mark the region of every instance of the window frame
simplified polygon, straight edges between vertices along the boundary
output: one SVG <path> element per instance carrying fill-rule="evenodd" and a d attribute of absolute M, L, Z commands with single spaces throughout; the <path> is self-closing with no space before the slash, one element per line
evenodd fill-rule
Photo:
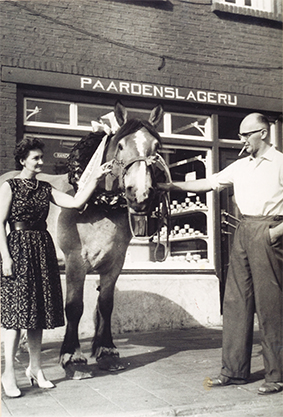
<path fill-rule="evenodd" d="M 280 0 L 251 0 L 251 6 L 244 4 L 246 0 L 235 0 L 235 3 L 231 3 L 230 1 L 226 0 L 212 0 L 212 12 L 219 12 L 235 14 L 245 16 L 249 16 L 258 18 L 262 18 L 282 22 L 281 7 Z"/>
<path fill-rule="evenodd" d="M 90 104 L 82 102 L 77 102 L 42 98 L 26 96 L 24 99 L 24 103 L 23 122 L 25 127 L 37 127 L 53 129 L 60 131 L 61 130 L 83 131 L 88 132 L 92 131 L 91 124 L 87 125 L 79 124 L 79 108 L 85 107 L 97 109 L 105 108 L 105 114 L 109 112 L 112 107 L 108 105 L 94 104 Z M 209 115 L 180 113 L 174 112 L 165 112 L 163 118 L 163 131 L 158 130 L 161 137 L 166 137 L 172 139 L 183 139 L 188 141 L 192 140 L 203 141 L 211 141 L 211 119 Z M 69 105 L 69 124 L 62 123 L 44 122 L 29 120 L 30 115 L 27 114 L 28 111 L 32 111 L 32 109 L 28 110 L 27 105 L 28 101 L 54 103 Z M 199 135 L 177 133 L 173 133 L 172 122 L 174 116 L 179 117 L 196 119 L 194 120 L 198 130 L 203 134 Z M 146 113 L 150 114 L 150 111 L 143 109 L 134 107 L 128 109 L 128 113 L 134 112 L 143 114 Z M 205 120 L 204 126 L 200 125 L 199 122 Z"/>

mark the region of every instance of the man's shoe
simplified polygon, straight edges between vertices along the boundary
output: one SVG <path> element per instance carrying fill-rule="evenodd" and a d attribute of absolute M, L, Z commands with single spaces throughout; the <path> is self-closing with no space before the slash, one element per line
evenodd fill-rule
<path fill-rule="evenodd" d="M 283 387 L 283 383 L 281 382 L 265 382 L 258 390 L 258 394 L 263 395 L 273 394 L 282 391 Z"/>
<path fill-rule="evenodd" d="M 248 382 L 244 379 L 236 378 L 231 378 L 220 374 L 217 378 L 209 379 L 207 382 L 207 386 L 210 387 L 224 386 L 233 385 L 242 385 L 247 383 Z"/>

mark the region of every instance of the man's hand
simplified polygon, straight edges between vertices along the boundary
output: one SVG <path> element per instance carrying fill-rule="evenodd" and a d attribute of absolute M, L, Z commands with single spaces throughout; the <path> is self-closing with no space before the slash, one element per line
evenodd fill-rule
<path fill-rule="evenodd" d="M 281 231 L 281 227 L 279 228 L 280 227 L 269 228 L 270 242 L 272 244 L 274 244 L 277 240 L 279 238 L 282 236 L 280 232 Z"/>
<path fill-rule="evenodd" d="M 158 183 L 157 186 L 158 189 L 165 191 L 170 191 L 172 186 L 172 183 Z"/>

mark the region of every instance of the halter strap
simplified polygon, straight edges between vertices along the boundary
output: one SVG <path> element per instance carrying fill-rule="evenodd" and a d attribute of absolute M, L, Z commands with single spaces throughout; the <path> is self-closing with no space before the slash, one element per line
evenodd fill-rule
<path fill-rule="evenodd" d="M 125 171 L 132 165 L 136 162 L 142 161 L 146 163 L 147 166 L 151 165 L 157 162 L 157 157 L 155 156 L 151 156 L 147 157 L 143 156 L 139 156 L 132 159 L 126 164 L 124 164 L 124 171 Z"/>

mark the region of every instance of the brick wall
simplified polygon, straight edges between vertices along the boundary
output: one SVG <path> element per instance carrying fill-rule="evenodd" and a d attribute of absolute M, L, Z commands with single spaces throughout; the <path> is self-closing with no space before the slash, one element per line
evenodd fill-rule
<path fill-rule="evenodd" d="M 188 0 L 174 0 L 159 3 L 116 0 L 79 0 L 65 1 L 36 0 L 32 1 L 1 1 L 0 33 L 1 43 L 1 64 L 15 67 L 129 80 L 184 87 L 189 87 L 259 96 L 263 98 L 281 98 L 281 81 L 282 71 L 277 69 L 282 66 L 281 51 L 281 28 L 278 22 L 260 19 L 249 20 L 246 16 L 217 14 L 212 11 L 211 0 L 192 1 Z M 14 144 L 16 128 L 15 87 L 1 82 L 1 156 L 10 156 L 11 152 L 10 143 Z M 161 56 L 165 56 L 165 66 L 160 70 Z"/>
<path fill-rule="evenodd" d="M 0 96 L 1 100 L 0 105 L 0 127 L 1 131 L 0 142 L 0 172 L 3 173 L 15 169 L 13 153 L 15 145 L 16 131 L 16 84 L 9 84 L 1 83 L 1 92 Z"/>

